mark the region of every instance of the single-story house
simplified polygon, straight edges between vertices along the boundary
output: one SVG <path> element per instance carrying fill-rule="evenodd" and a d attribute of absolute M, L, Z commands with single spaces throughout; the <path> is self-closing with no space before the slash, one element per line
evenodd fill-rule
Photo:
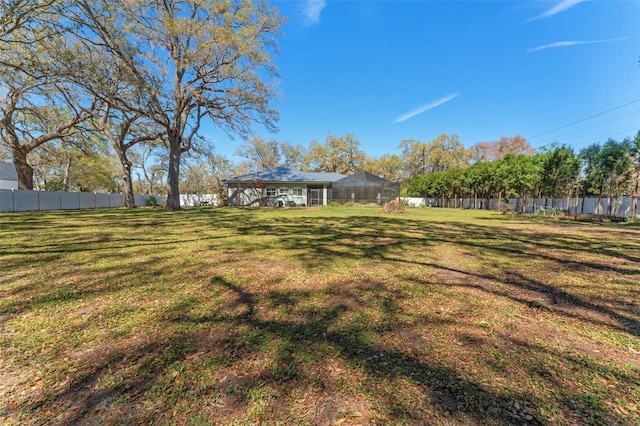
<path fill-rule="evenodd" d="M 18 175 L 15 167 L 13 163 L 4 162 L 0 162 L 0 189 L 18 189 Z"/>
<path fill-rule="evenodd" d="M 331 200 L 330 191 L 332 183 L 347 177 L 343 174 L 332 172 L 305 172 L 291 168 L 282 166 L 227 179 L 224 182 L 227 188 L 228 204 L 238 206 L 260 206 L 264 205 L 273 206 L 312 206 L 327 205 Z"/>
<path fill-rule="evenodd" d="M 287 167 L 277 167 L 225 180 L 228 197 L 227 205 L 244 206 L 314 206 L 325 205 L 331 202 L 345 203 L 350 202 L 361 202 L 382 204 L 399 196 L 399 185 L 365 171 L 361 171 L 349 176 L 333 172 L 305 172 Z"/>

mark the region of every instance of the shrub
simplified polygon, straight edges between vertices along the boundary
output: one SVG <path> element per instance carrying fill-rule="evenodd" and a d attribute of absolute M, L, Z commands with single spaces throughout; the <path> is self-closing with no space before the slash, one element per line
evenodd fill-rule
<path fill-rule="evenodd" d="M 155 196 L 151 195 L 145 201 L 145 205 L 148 206 L 158 206 L 158 202 Z"/>

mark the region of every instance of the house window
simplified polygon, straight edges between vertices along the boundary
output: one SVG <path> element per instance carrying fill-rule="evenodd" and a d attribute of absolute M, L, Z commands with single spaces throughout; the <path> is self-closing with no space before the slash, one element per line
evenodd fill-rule
<path fill-rule="evenodd" d="M 297 196 L 301 197 L 303 194 L 303 189 L 299 187 L 297 188 L 292 188 L 292 194 L 293 196 Z"/>
<path fill-rule="evenodd" d="M 286 188 L 282 187 L 284 188 L 279 188 L 278 191 L 279 195 L 289 195 L 291 193 L 291 189 L 290 188 Z"/>
<path fill-rule="evenodd" d="M 276 195 L 276 188 L 269 188 L 269 186 L 266 190 L 266 196 L 269 197 L 275 197 Z"/>

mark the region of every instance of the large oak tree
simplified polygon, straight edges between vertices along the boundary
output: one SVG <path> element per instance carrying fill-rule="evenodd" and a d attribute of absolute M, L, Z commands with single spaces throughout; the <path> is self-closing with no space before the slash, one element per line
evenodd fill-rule
<path fill-rule="evenodd" d="M 78 7 L 72 17 L 84 32 L 80 35 L 109 50 L 122 67 L 126 67 L 130 81 L 144 101 L 137 111 L 155 122 L 165 134 L 168 152 L 167 191 L 167 209 L 180 210 L 179 186 L 181 155 L 192 149 L 204 120 L 209 120 L 226 131 L 246 135 L 252 123 L 259 123 L 273 130 L 278 113 L 269 105 L 276 92 L 273 82 L 278 75 L 272 61 L 282 21 L 277 11 L 265 2 L 244 0 L 133 0 L 99 1 L 77 0 Z"/>
<path fill-rule="evenodd" d="M 20 189 L 33 189 L 33 168 L 28 159 L 29 154 L 44 144 L 71 136 L 77 131 L 78 125 L 91 117 L 96 104 L 80 95 L 56 66 L 62 56 L 68 53 L 65 48 L 64 36 L 59 30 L 58 22 L 59 16 L 53 13 L 48 7 L 52 2 L 38 3 L 38 7 L 27 7 L 32 3 L 15 1 L 6 8 L 2 23 L 2 33 L 0 39 L 0 141 L 11 150 L 14 164 L 18 174 L 18 184 Z"/>

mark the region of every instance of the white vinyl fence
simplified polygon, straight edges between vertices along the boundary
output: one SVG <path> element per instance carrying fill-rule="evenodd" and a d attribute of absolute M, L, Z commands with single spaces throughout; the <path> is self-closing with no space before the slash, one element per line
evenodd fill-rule
<path fill-rule="evenodd" d="M 632 214 L 632 197 L 613 199 L 611 213 L 609 209 L 609 198 L 604 198 L 600 199 L 594 198 L 579 198 L 577 205 L 577 212 L 581 214 L 591 214 L 610 215 L 621 217 L 630 217 Z M 557 211 L 566 211 L 570 213 L 575 213 L 576 209 L 576 200 L 564 198 L 555 200 L 555 207 L 551 198 L 527 199 L 524 211 L 527 213 L 533 213 L 544 210 L 550 209 L 553 205 Z M 476 208 L 497 210 L 498 199 L 490 199 L 488 206 L 486 200 L 478 199 L 474 207 L 474 199 L 457 199 L 456 206 L 468 209 Z M 402 200 L 408 203 L 409 206 L 416 207 L 440 207 L 442 203 L 442 199 L 428 198 L 423 198 L 403 197 Z M 517 199 L 508 199 L 509 208 L 515 211 L 517 206 L 521 212 L 523 207 L 519 204 Z M 445 206 L 454 207 L 454 200 L 445 200 Z M 503 204 L 508 200 L 502 200 Z"/>
<path fill-rule="evenodd" d="M 124 206 L 124 195 L 120 193 L 98 193 L 76 192 L 54 191 L 39 191 L 7 189 L 0 189 L 0 212 L 17 212 L 21 211 L 54 210 L 90 209 L 99 208 L 116 208 Z M 134 198 L 136 206 L 144 206 L 150 195 L 146 195 L 136 194 Z M 155 197 L 158 203 L 163 202 L 165 197 L 156 195 Z"/>
<path fill-rule="evenodd" d="M 47 210 L 64 210 L 106 208 L 118 208 L 124 206 L 124 195 L 120 193 L 98 193 L 51 191 L 38 191 L 10 189 L 0 189 L 0 212 L 11 212 Z M 218 196 L 214 194 L 180 194 L 180 200 L 181 206 L 199 206 L 203 205 L 212 206 L 217 205 Z M 148 199 L 154 197 L 158 204 L 166 202 L 166 195 L 135 194 L 134 199 L 136 206 L 145 206 Z"/>
<path fill-rule="evenodd" d="M 0 189 L 0 212 L 12 212 L 46 210 L 64 210 L 106 208 L 118 208 L 124 206 L 124 195 L 120 193 L 99 193 L 48 191 L 35 191 L 11 189 Z M 609 201 L 606 197 L 601 199 L 593 198 L 579 198 L 577 208 L 579 213 L 608 215 L 609 211 Z M 180 194 L 180 200 L 181 206 L 214 206 L 218 204 L 218 194 Z M 628 217 L 632 216 L 631 197 L 613 199 L 611 214 L 620 217 Z M 438 207 L 443 203 L 441 199 L 403 197 L 402 200 L 412 207 Z M 532 213 L 552 207 L 552 199 L 528 199 L 526 203 L 525 212 Z M 576 199 L 555 199 L 555 208 L 559 211 L 575 212 Z M 486 200 L 478 199 L 476 208 L 497 210 L 497 200 L 491 199 L 487 207 Z M 458 199 L 455 206 L 470 209 L 474 209 L 474 199 Z M 135 206 L 145 206 L 146 200 L 153 196 L 145 194 L 135 194 Z M 166 195 L 153 195 L 159 205 L 166 201 Z M 516 199 L 508 199 L 509 207 L 515 211 L 518 201 Z M 448 208 L 454 206 L 454 200 L 446 200 Z"/>

